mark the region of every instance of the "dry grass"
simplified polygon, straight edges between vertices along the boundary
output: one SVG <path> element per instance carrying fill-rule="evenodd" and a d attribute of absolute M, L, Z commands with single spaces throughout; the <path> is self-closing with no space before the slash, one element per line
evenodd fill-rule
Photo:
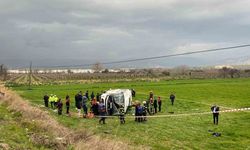
<path fill-rule="evenodd" d="M 0 86 L 0 91 L 6 94 L 1 96 L 0 97 L 0 104 L 3 103 L 7 105 L 9 110 L 19 112 L 22 114 L 23 119 L 30 122 L 35 122 L 39 127 L 42 130 L 52 134 L 56 138 L 49 142 L 46 136 L 37 135 L 34 133 L 30 135 L 31 141 L 34 141 L 34 144 L 51 145 L 56 149 L 66 149 L 68 145 L 72 145 L 75 149 L 80 150 L 85 149 L 100 150 L 121 149 L 119 150 L 135 149 L 129 146 L 125 143 L 113 140 L 103 139 L 96 135 L 91 134 L 90 132 L 84 131 L 72 131 L 71 129 L 67 128 L 60 124 L 51 116 L 47 112 L 40 109 L 34 106 L 31 106 L 29 102 L 24 100 L 17 94 L 1 85 Z"/>

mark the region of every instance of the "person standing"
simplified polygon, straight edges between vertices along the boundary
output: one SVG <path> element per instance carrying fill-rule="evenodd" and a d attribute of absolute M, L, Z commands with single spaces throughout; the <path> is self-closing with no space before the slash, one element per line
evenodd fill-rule
<path fill-rule="evenodd" d="M 153 102 L 154 104 L 153 98 L 150 98 L 149 103 L 150 111 L 150 115 L 153 114 L 154 114 L 153 107 Z"/>
<path fill-rule="evenodd" d="M 107 107 L 108 109 L 108 115 L 113 115 L 113 101 L 111 96 L 109 96 L 108 101 Z"/>
<path fill-rule="evenodd" d="M 171 92 L 170 98 L 172 106 L 174 105 L 175 97 L 176 96 L 172 93 Z"/>
<path fill-rule="evenodd" d="M 96 99 L 94 98 L 91 102 L 91 109 L 94 115 L 98 115 L 98 105 Z"/>
<path fill-rule="evenodd" d="M 83 115 L 83 118 L 86 118 L 88 113 L 87 103 L 87 99 L 88 100 L 86 96 L 83 96 L 82 99 Z"/>
<path fill-rule="evenodd" d="M 151 115 L 150 108 L 150 100 L 147 100 L 146 103 L 145 107 L 146 106 L 147 113 L 150 115 Z"/>
<path fill-rule="evenodd" d="M 121 107 L 119 109 L 119 114 L 120 124 L 125 124 L 125 114 L 124 109 L 125 108 Z"/>
<path fill-rule="evenodd" d="M 100 96 L 102 96 L 98 93 L 97 92 L 96 97 L 97 102 L 101 101 L 100 100 Z"/>
<path fill-rule="evenodd" d="M 75 104 L 78 112 L 78 116 L 81 117 L 81 113 L 82 99 L 82 92 L 80 91 L 75 97 L 75 103 L 77 104 Z"/>
<path fill-rule="evenodd" d="M 104 103 L 104 102 L 102 99 L 98 107 L 100 117 L 99 124 L 101 124 L 101 121 L 104 125 L 105 123 L 106 116 L 105 118 L 106 114 L 106 109 Z"/>
<path fill-rule="evenodd" d="M 69 115 L 70 102 L 70 98 L 67 94 L 66 99 L 66 104 L 65 102 L 66 106 L 66 114 Z"/>
<path fill-rule="evenodd" d="M 137 120 L 138 122 L 142 122 L 143 120 L 143 108 L 139 102 L 137 108 L 138 113 Z"/>
<path fill-rule="evenodd" d="M 154 113 L 157 113 L 157 100 L 155 98 L 153 103 L 154 109 Z"/>
<path fill-rule="evenodd" d="M 147 113 L 147 108 L 148 110 L 147 106 L 147 102 L 145 101 L 143 101 L 143 112 L 142 117 L 143 115 L 143 121 L 147 121 L 147 117 L 146 119 Z"/>
<path fill-rule="evenodd" d="M 214 104 L 211 108 L 211 110 L 213 114 L 213 121 L 215 125 L 218 125 L 219 117 L 219 107 L 215 105 Z"/>
<path fill-rule="evenodd" d="M 47 94 L 43 96 L 45 97 L 43 98 L 44 100 L 45 107 L 48 107 L 49 103 L 48 105 L 49 101 L 49 96 Z"/>
<path fill-rule="evenodd" d="M 89 101 L 89 96 L 88 89 L 85 94 L 86 97 Z"/>
<path fill-rule="evenodd" d="M 136 91 L 133 89 L 131 89 L 132 97 L 135 97 L 136 95 Z"/>
<path fill-rule="evenodd" d="M 78 95 L 78 107 L 77 105 L 79 117 L 81 117 L 82 101 L 83 101 L 82 91 L 80 91 Z"/>
<path fill-rule="evenodd" d="M 159 112 L 161 112 L 161 107 L 162 103 L 160 95 L 158 98 L 158 104 Z"/>
<path fill-rule="evenodd" d="M 153 91 L 150 91 L 149 95 L 149 99 L 151 99 L 152 97 L 152 100 L 154 96 Z"/>
<path fill-rule="evenodd" d="M 49 101 L 51 105 L 51 108 L 54 109 L 54 101 L 53 94 L 51 94 L 49 98 Z"/>
<path fill-rule="evenodd" d="M 58 111 L 58 115 L 62 115 L 62 113 L 63 103 L 62 103 L 60 98 L 59 97 L 57 104 Z"/>
<path fill-rule="evenodd" d="M 55 109 L 56 108 L 58 103 L 59 99 L 56 95 L 53 96 L 54 104 Z"/>
<path fill-rule="evenodd" d="M 95 96 L 93 91 L 92 90 L 91 96 L 91 100 L 93 100 Z"/>
<path fill-rule="evenodd" d="M 78 99 L 78 94 L 79 94 L 78 92 L 75 96 L 75 106 L 77 109 Z"/>

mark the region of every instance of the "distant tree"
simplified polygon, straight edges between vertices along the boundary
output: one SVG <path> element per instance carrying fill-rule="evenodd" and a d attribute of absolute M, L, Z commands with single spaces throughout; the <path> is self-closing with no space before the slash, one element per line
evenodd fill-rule
<path fill-rule="evenodd" d="M 232 79 L 233 77 L 234 79 L 235 75 L 239 75 L 237 76 L 241 75 L 239 74 L 239 70 L 235 69 L 229 69 L 228 73 Z"/>
<path fill-rule="evenodd" d="M 219 70 L 220 74 L 223 78 L 226 78 L 228 76 L 230 68 L 226 67 L 224 67 Z"/>
<path fill-rule="evenodd" d="M 250 69 L 247 69 L 243 72 L 247 73 L 250 73 Z"/>
<path fill-rule="evenodd" d="M 101 72 L 101 71 L 103 68 L 101 64 L 101 63 L 98 62 L 96 63 L 92 66 L 92 70 L 93 69 L 95 73 L 97 73 Z"/>
<path fill-rule="evenodd" d="M 156 75 L 153 69 L 144 69 L 144 71 L 145 71 L 147 76 L 150 77 L 155 77 Z"/>
<path fill-rule="evenodd" d="M 189 71 L 189 67 L 185 65 L 181 65 L 181 66 L 176 67 L 172 69 L 173 74 L 177 75 L 178 77 L 178 75 L 183 76 L 184 75 L 188 75 Z"/>
<path fill-rule="evenodd" d="M 106 69 L 101 72 L 103 73 L 109 73 L 109 69 L 106 68 Z"/>
<path fill-rule="evenodd" d="M 70 68 L 69 70 L 68 68 L 67 72 L 68 74 L 72 74 L 73 73 Z"/>
<path fill-rule="evenodd" d="M 166 70 L 161 73 L 166 76 L 170 76 L 170 72 Z"/>

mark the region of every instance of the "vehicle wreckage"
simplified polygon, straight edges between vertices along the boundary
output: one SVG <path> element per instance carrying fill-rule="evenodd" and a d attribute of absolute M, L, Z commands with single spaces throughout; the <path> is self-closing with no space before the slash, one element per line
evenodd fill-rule
<path fill-rule="evenodd" d="M 125 113 L 129 110 L 128 109 L 132 104 L 132 95 L 131 90 L 127 89 L 116 89 L 112 90 L 110 89 L 101 95 L 101 99 L 102 99 L 105 105 L 106 109 L 107 115 L 119 115 L 123 112 L 121 112 L 122 108 Z"/>

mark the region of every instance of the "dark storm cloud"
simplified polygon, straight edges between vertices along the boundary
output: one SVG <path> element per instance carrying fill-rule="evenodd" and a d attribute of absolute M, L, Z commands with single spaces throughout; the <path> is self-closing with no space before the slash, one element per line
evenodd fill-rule
<path fill-rule="evenodd" d="M 139 0 L 135 1 L 129 0 L 107 0 L 105 1 L 97 0 L 0 0 L 0 16 L 1 20 L 0 29 L 0 63 L 6 63 L 13 67 L 27 63 L 32 60 L 37 66 L 84 64 L 88 63 L 145 57 L 192 51 L 211 48 L 228 46 L 240 44 L 245 44 L 249 42 L 250 32 L 249 1 L 219 0 L 200 1 L 196 0 L 189 0 L 185 1 L 179 0 L 161 0 L 157 1 L 147 0 Z M 248 49 L 240 49 L 233 52 L 196 55 L 171 59 L 165 59 L 143 63 L 140 62 L 131 64 L 141 66 L 148 64 L 147 66 L 169 66 L 185 64 L 190 65 L 206 65 L 223 63 L 227 63 L 229 58 L 239 58 L 244 56 L 245 54 L 250 55 Z"/>

